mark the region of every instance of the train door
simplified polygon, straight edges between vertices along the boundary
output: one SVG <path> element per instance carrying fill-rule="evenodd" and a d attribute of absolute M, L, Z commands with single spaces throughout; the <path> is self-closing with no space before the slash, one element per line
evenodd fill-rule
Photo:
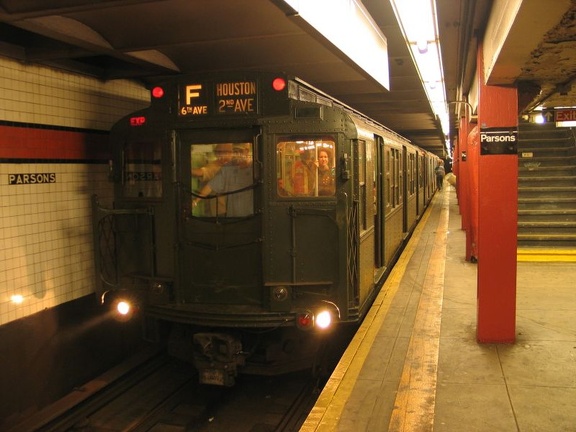
<path fill-rule="evenodd" d="M 209 304 L 237 304 L 262 305 L 261 288 L 261 254 L 260 250 L 261 228 L 259 185 L 261 169 L 259 154 L 258 132 L 248 129 L 240 130 L 180 131 L 176 139 L 175 148 L 179 162 L 176 181 L 178 189 L 179 226 L 177 232 L 176 246 L 178 257 L 179 302 Z"/>
<path fill-rule="evenodd" d="M 267 185 L 269 198 L 265 204 L 264 266 L 266 284 L 272 287 L 282 283 L 290 293 L 295 303 L 315 293 L 319 299 L 325 296 L 346 305 L 346 300 L 335 297 L 345 295 L 346 273 L 346 229 L 340 225 L 345 218 L 341 216 L 343 203 L 338 188 L 340 182 L 336 174 L 338 157 L 337 137 L 332 135 L 299 134 L 295 135 L 269 134 L 266 144 L 266 159 L 276 163 L 267 170 L 270 180 Z M 281 307 L 271 295 L 272 308 Z M 282 302 L 284 308 L 290 306 L 288 302 Z M 342 310 L 342 320 L 346 311 Z"/>
<path fill-rule="evenodd" d="M 401 163 L 403 174 L 400 178 L 404 180 L 402 185 L 403 207 L 403 233 L 407 233 L 409 228 L 408 215 L 409 208 L 408 203 L 408 188 L 409 178 L 410 172 L 408 168 L 408 152 L 406 146 L 402 146 L 402 159 Z"/>
<path fill-rule="evenodd" d="M 374 217 L 375 235 L 374 262 L 377 269 L 382 268 L 385 264 L 385 214 L 386 206 L 385 191 L 384 160 L 384 141 L 382 137 L 375 135 L 376 161 L 374 165 L 374 209 L 375 213 Z"/>
<path fill-rule="evenodd" d="M 420 216 L 423 214 L 425 198 L 424 195 L 424 154 L 418 149 L 416 159 L 416 177 L 417 185 L 416 183 L 417 203 L 417 215 Z"/>

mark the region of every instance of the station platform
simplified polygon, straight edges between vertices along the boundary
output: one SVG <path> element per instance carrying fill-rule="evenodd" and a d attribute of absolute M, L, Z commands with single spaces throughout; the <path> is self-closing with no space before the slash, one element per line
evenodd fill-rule
<path fill-rule="evenodd" d="M 362 325 L 323 390 L 311 412 L 301 428 L 301 432 L 322 431 L 358 432 L 363 431 L 434 431 L 439 432 L 576 431 L 576 263 L 517 262 L 516 341 L 512 344 L 479 344 L 476 339 L 477 265 L 465 261 L 465 233 L 461 228 L 461 220 L 454 186 L 447 186 L 436 195 Z"/>

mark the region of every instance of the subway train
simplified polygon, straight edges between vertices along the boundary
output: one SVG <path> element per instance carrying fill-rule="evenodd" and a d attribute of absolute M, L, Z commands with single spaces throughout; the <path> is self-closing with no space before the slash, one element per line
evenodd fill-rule
<path fill-rule="evenodd" d="M 404 138 L 299 79 L 287 74 L 248 72 L 217 75 L 173 77 L 151 84 L 151 106 L 119 120 L 110 131 L 112 154 L 109 176 L 115 193 L 108 204 L 96 195 L 93 199 L 95 253 L 98 297 L 106 307 L 117 308 L 123 319 L 140 317 L 145 339 L 164 345 L 171 355 L 190 362 L 198 370 L 200 383 L 232 387 L 239 374 L 279 374 L 314 367 L 319 347 L 337 335 L 335 329 L 362 321 L 402 248 L 436 191 L 434 171 L 438 157 L 416 146 Z"/>

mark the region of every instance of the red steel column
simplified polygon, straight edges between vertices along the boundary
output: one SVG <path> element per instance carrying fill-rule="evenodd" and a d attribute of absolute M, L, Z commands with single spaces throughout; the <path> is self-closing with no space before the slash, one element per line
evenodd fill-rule
<path fill-rule="evenodd" d="M 469 170 L 468 147 L 469 120 L 465 117 L 461 117 L 459 123 L 458 152 L 459 167 L 458 165 L 457 183 L 458 199 L 461 217 L 461 228 L 466 231 L 466 261 L 470 261 L 470 242 L 469 238 L 470 226 L 470 206 L 469 183 Z"/>
<path fill-rule="evenodd" d="M 483 130 L 515 128 L 517 140 L 518 116 L 517 88 L 485 85 L 482 44 L 478 50 L 478 69 L 479 89 L 478 124 L 480 128 L 480 144 L 482 148 L 478 163 L 478 271 L 477 288 L 478 306 L 477 340 L 481 343 L 511 343 L 515 341 L 517 255 L 517 240 L 518 158 L 514 148 L 514 154 L 489 150 L 496 145 L 484 140 Z"/>
<path fill-rule="evenodd" d="M 454 139 L 452 149 L 453 149 L 452 166 L 452 172 L 457 180 L 460 175 L 460 141 L 458 136 Z M 459 195 L 459 187 L 458 182 L 455 183 L 456 194 L 457 200 Z"/>
<path fill-rule="evenodd" d="M 466 242 L 466 260 L 472 262 L 477 262 L 478 256 L 478 229 L 479 225 L 478 216 L 478 204 L 479 200 L 478 183 L 478 174 L 480 150 L 480 146 L 479 139 L 480 135 L 478 125 L 475 125 L 470 131 L 467 138 L 468 170 L 468 220 Z"/>

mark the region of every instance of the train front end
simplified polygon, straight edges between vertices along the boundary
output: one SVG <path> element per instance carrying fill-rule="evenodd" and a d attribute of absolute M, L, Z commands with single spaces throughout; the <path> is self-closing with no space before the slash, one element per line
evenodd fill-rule
<path fill-rule="evenodd" d="M 250 73 L 235 77 L 195 79 L 179 78 L 154 87 L 152 107 L 118 122 L 112 133 L 114 157 L 111 165 L 115 191 L 113 204 L 107 206 L 95 199 L 95 233 L 102 298 L 116 305 L 134 302 L 142 312 L 146 338 L 165 342 L 170 354 L 194 363 L 202 383 L 231 386 L 238 373 L 277 374 L 313 367 L 317 360 L 318 350 L 335 324 L 355 320 L 355 260 L 351 254 L 358 236 L 353 228 L 354 210 L 348 160 L 351 150 L 346 115 L 326 104 L 326 99 L 310 101 L 313 91 L 302 101 L 300 84 L 280 75 Z"/>

